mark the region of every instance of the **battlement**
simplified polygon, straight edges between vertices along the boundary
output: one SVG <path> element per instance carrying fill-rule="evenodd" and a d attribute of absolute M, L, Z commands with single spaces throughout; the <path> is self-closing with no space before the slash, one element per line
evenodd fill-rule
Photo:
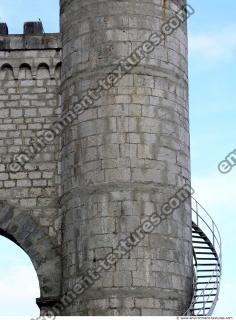
<path fill-rule="evenodd" d="M 0 23 L 0 35 L 8 35 L 8 27 L 6 23 Z"/>
<path fill-rule="evenodd" d="M 42 22 L 38 21 L 39 22 L 25 22 L 23 28 L 23 34 L 8 34 L 8 27 L 6 23 L 0 23 L 0 80 L 4 77 L 11 78 L 18 80 L 23 70 L 27 70 L 29 79 L 37 79 L 38 77 L 39 69 L 45 68 L 45 77 L 47 72 L 48 78 L 54 79 L 58 77 L 56 74 L 60 68 L 61 60 L 61 37 L 60 33 L 44 33 Z"/>
<path fill-rule="evenodd" d="M 0 51 L 23 50 L 41 50 L 56 49 L 61 50 L 61 37 L 60 33 L 44 33 L 42 22 L 25 22 L 24 25 L 24 34 L 8 34 L 8 27 L 6 23 L 0 23 Z"/>
<path fill-rule="evenodd" d="M 31 36 L 21 35 L 0 35 L 0 51 L 19 50 L 39 50 L 56 49 L 60 50 L 61 48 L 61 38 L 59 33 L 47 33 L 49 34 L 44 34 L 40 36 L 30 35 Z"/>
<path fill-rule="evenodd" d="M 60 50 L 61 48 L 61 43 L 60 34 L 58 33 L 50 33 L 48 34 L 44 34 L 41 36 L 36 36 L 14 35 L 10 35 L 4 36 L 0 35 L 0 51 L 19 50 L 39 50 L 56 49 Z"/>

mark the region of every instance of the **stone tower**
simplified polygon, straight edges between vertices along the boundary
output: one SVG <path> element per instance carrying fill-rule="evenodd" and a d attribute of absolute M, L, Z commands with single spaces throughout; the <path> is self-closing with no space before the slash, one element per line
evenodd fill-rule
<path fill-rule="evenodd" d="M 21 246 L 30 256 L 39 278 L 41 296 L 37 301 L 42 312 L 65 315 L 183 315 L 190 303 L 192 292 L 192 269 L 191 216 L 190 201 L 186 200 L 170 215 L 154 228 L 149 227 L 140 241 L 132 235 L 154 213 L 161 212 L 163 205 L 184 185 L 190 182 L 189 153 L 187 39 L 185 0 L 131 0 L 127 1 L 107 0 L 60 0 L 61 34 L 44 34 L 40 23 L 26 23 L 23 36 L 8 35 L 6 24 L 0 24 L 0 116 L 1 152 L 0 177 L 1 189 L 0 232 Z M 132 244 L 125 242 L 128 237 Z"/>
<path fill-rule="evenodd" d="M 184 25 L 172 35 L 108 90 L 104 87 L 102 97 L 87 110 L 81 113 L 63 134 L 62 149 L 62 196 L 64 223 L 63 254 L 63 290 L 68 290 L 82 273 L 88 269 L 93 269 L 95 264 L 116 247 L 119 241 L 126 238 L 133 231 L 154 211 L 160 211 L 160 206 L 180 188 L 189 177 L 189 153 L 187 95 L 187 47 L 186 26 Z M 66 309 L 66 314 L 97 315 L 164 315 L 184 312 L 189 300 L 192 279 L 191 262 L 191 226 L 190 211 L 182 208 L 174 216 L 162 224 L 109 270 L 103 272 L 102 277 L 71 306 Z M 113 70 L 122 58 L 124 59 L 154 32 L 160 33 L 160 24 L 174 16 L 183 1 L 95 1 L 61 0 L 62 64 L 62 105 L 65 112 L 73 108 L 73 104 L 87 94 L 87 90 L 98 87 L 97 83 Z"/>

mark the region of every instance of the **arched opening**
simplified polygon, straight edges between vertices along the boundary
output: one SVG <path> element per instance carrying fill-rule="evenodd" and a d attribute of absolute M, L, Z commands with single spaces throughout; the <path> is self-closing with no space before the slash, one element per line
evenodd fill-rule
<path fill-rule="evenodd" d="M 6 63 L 7 64 L 3 64 L 0 69 L 0 80 L 13 80 L 14 78 L 13 68 L 10 64 Z"/>
<path fill-rule="evenodd" d="M 41 312 L 47 310 L 58 301 L 61 295 L 61 259 L 60 248 L 56 242 L 48 234 L 46 229 L 39 224 L 32 216 L 32 212 L 29 210 L 23 210 L 12 206 L 6 201 L 0 200 L 0 236 L 7 238 L 20 247 L 23 252 L 25 252 L 31 261 L 37 274 L 40 289 L 40 293 L 38 296 L 37 303 L 41 310 Z M 24 285 L 23 290 L 24 293 Z"/>
<path fill-rule="evenodd" d="M 46 63 L 41 63 L 38 65 L 37 72 L 37 78 L 40 79 L 46 79 L 50 78 L 50 74 L 49 67 Z"/>
<path fill-rule="evenodd" d="M 39 281 L 35 269 L 30 259 L 23 249 L 19 245 L 15 239 L 2 230 L 0 228 L 0 304 L 1 316 L 33 316 L 38 317 L 40 312 L 38 307 L 36 304 L 35 299 L 40 296 Z"/>
<path fill-rule="evenodd" d="M 32 74 L 30 65 L 29 65 L 25 63 L 24 63 L 20 65 L 19 70 L 19 79 L 30 79 L 32 78 Z"/>

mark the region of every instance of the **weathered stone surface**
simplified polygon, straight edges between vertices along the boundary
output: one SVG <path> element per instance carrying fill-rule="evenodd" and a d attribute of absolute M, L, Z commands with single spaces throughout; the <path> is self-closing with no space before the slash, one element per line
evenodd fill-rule
<path fill-rule="evenodd" d="M 0 233 L 18 244 L 28 253 L 38 274 L 42 295 L 37 301 L 42 313 L 58 304 L 64 293 L 70 291 L 82 274 L 89 268 L 97 267 L 100 261 L 154 212 L 159 212 L 162 204 L 190 179 L 189 156 L 187 60 L 187 31 L 185 23 L 109 90 L 103 88 L 101 97 L 89 108 L 71 120 L 65 116 L 85 94 L 87 90 L 96 88 L 99 81 L 112 72 L 120 60 L 125 58 L 154 32 L 160 33 L 162 23 L 166 22 L 186 1 L 134 0 L 127 1 L 105 0 L 61 0 L 61 34 L 43 34 L 43 28 L 40 22 L 24 24 L 24 35 L 8 35 L 6 25 L 0 24 L 0 200 L 0 228 Z M 61 309 L 61 315 L 182 315 L 187 308 L 191 297 L 192 279 L 191 212 L 187 202 L 167 220 L 157 227 L 122 259 L 101 275 L 94 285 Z M 9 164 L 18 156 L 24 157 L 30 144 L 36 154 L 17 172 L 9 171 Z M 61 121 L 65 126 L 59 137 L 48 130 Z M 38 140 L 46 132 L 50 141 L 39 151 Z M 31 144 L 37 140 L 38 144 Z"/>
<path fill-rule="evenodd" d="M 62 192 L 66 195 L 73 188 L 73 195 L 64 204 L 65 217 L 63 250 L 65 257 L 64 274 L 69 274 L 71 270 L 71 262 L 75 254 L 81 265 L 93 267 L 95 259 L 101 259 L 101 251 L 108 252 L 139 226 L 143 218 L 160 209 L 160 207 L 185 181 L 190 179 L 189 164 L 188 108 L 187 93 L 187 43 L 186 24 L 151 53 L 111 89 L 103 92 L 101 98 L 95 102 L 91 113 L 86 111 L 79 115 L 77 122 L 64 132 L 62 150 Z M 92 288 L 88 289 L 86 295 L 80 298 L 80 303 L 74 303 L 73 308 L 68 307 L 65 311 L 64 315 L 179 315 L 187 308 L 191 293 L 192 271 L 184 266 L 187 259 L 191 266 L 191 223 L 189 206 L 183 207 L 181 217 L 173 217 L 158 227 L 121 261 L 116 264 L 107 277 L 93 285 L 99 289 L 106 288 L 103 298 L 103 303 L 98 307 L 95 302 L 101 300 L 101 292 Z M 127 56 L 154 32 L 160 32 L 161 24 L 174 14 L 185 1 L 104 1 L 93 1 L 61 0 L 61 19 L 63 52 L 62 73 L 63 77 L 62 94 L 63 111 L 73 107 L 72 94 L 80 98 L 89 89 L 96 88 L 98 80 L 103 78 L 116 67 L 119 61 Z M 76 270 L 62 282 L 64 291 L 73 286 Z M 163 290 L 168 290 L 169 299 L 179 302 L 178 306 L 165 304 Z M 124 297 L 140 303 L 127 307 L 122 304 Z M 109 306 L 107 300 L 114 296 L 116 302 Z M 73 232 L 74 225 L 78 226 L 77 241 Z M 187 232 L 183 233 L 181 223 L 186 226 Z M 156 301 L 150 300 L 158 294 Z"/>
<path fill-rule="evenodd" d="M 32 217 L 32 212 L 21 209 L 17 209 L 10 205 L 5 201 L 0 201 L 0 234 L 8 238 L 13 241 L 18 245 L 29 255 L 37 273 L 42 297 L 52 296 L 60 294 L 60 286 L 61 268 L 58 264 L 60 257 L 58 250 L 56 248 L 56 243 L 50 238 L 45 229 L 39 227 L 38 223 Z M 44 262 L 40 262 L 43 258 Z"/>
<path fill-rule="evenodd" d="M 57 111 L 60 106 L 59 102 L 58 89 L 60 85 L 60 78 L 59 71 L 61 59 L 60 34 L 37 36 L 33 30 L 27 30 L 27 42 L 23 35 L 15 36 L 0 32 L 0 164 L 0 199 L 4 201 L 5 205 L 0 205 L 0 234 L 15 242 L 22 247 L 29 256 L 37 272 L 41 293 L 41 299 L 53 299 L 61 294 L 61 226 L 60 222 L 61 218 L 60 209 L 56 204 L 60 195 L 59 160 L 58 152 L 59 148 L 59 138 L 55 139 L 50 146 L 46 146 L 41 153 L 26 163 L 25 167 L 16 172 L 9 171 L 9 164 L 29 147 L 31 138 L 35 139 L 43 133 L 58 118 Z M 32 31 L 34 35 L 28 34 Z M 36 30 L 38 35 L 40 30 Z"/>

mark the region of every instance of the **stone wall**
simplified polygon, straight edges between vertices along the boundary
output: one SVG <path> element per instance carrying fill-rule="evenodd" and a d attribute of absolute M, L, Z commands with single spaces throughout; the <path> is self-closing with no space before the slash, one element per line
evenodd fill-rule
<path fill-rule="evenodd" d="M 161 205 L 179 189 L 185 182 L 190 180 L 189 146 L 187 51 L 187 33 L 185 23 L 112 88 L 103 92 L 102 97 L 91 108 L 80 114 L 70 127 L 64 132 L 62 150 L 62 201 L 65 218 L 64 223 L 63 260 L 63 288 L 64 292 L 73 287 L 78 279 L 89 268 L 93 269 L 109 253 L 153 212 L 160 212 Z M 134 249 L 110 270 L 102 274 L 102 278 L 98 281 L 65 310 L 65 315 L 182 315 L 187 308 L 191 298 L 192 278 L 191 216 L 190 203 L 187 202 Z M 62 74 L 62 104 L 65 111 L 71 109 L 81 99 L 88 89 L 96 88 L 98 79 L 102 79 L 116 67 L 120 59 L 125 58 L 154 32 L 160 32 L 160 26 L 178 10 L 183 1 L 135 0 L 125 1 L 61 0 L 61 20 L 63 51 Z"/>
<path fill-rule="evenodd" d="M 0 169 L 0 187 L 1 199 L 7 200 L 13 205 L 24 208 L 34 208 L 34 216 L 39 220 L 40 224 L 46 227 L 52 227 L 49 233 L 54 236 L 53 229 L 59 224 L 56 203 L 60 184 L 58 158 L 58 152 L 59 146 L 58 141 L 48 146 L 38 155 L 33 159 L 27 162 L 22 170 L 10 171 L 9 164 L 14 158 L 14 156 L 22 154 L 36 138 L 41 136 L 44 131 L 57 119 L 61 111 L 58 96 L 60 85 L 60 47 L 59 40 L 55 37 L 54 41 L 57 47 L 52 49 L 33 46 L 22 51 L 22 46 L 25 39 L 21 36 L 9 36 L 7 40 L 10 41 L 10 51 L 8 45 L 6 45 L 6 50 L 1 49 L 0 56 Z"/>
<path fill-rule="evenodd" d="M 34 264 L 40 283 L 41 299 L 60 295 L 60 272 L 61 220 L 60 207 L 57 202 L 60 194 L 60 160 L 59 156 L 60 140 L 56 139 L 39 152 L 36 151 L 40 144 L 34 143 L 51 125 L 60 115 L 61 111 L 59 93 L 60 89 L 61 47 L 59 34 L 46 34 L 41 36 L 29 35 L 0 35 L 0 199 L 3 204 L 0 213 L 0 233 L 5 235 L 16 241 L 28 254 Z M 34 156 L 20 168 L 14 159 L 25 154 L 26 150 L 29 150 L 30 145 L 34 145 L 33 152 Z M 11 166 L 12 160 L 15 165 Z"/>

